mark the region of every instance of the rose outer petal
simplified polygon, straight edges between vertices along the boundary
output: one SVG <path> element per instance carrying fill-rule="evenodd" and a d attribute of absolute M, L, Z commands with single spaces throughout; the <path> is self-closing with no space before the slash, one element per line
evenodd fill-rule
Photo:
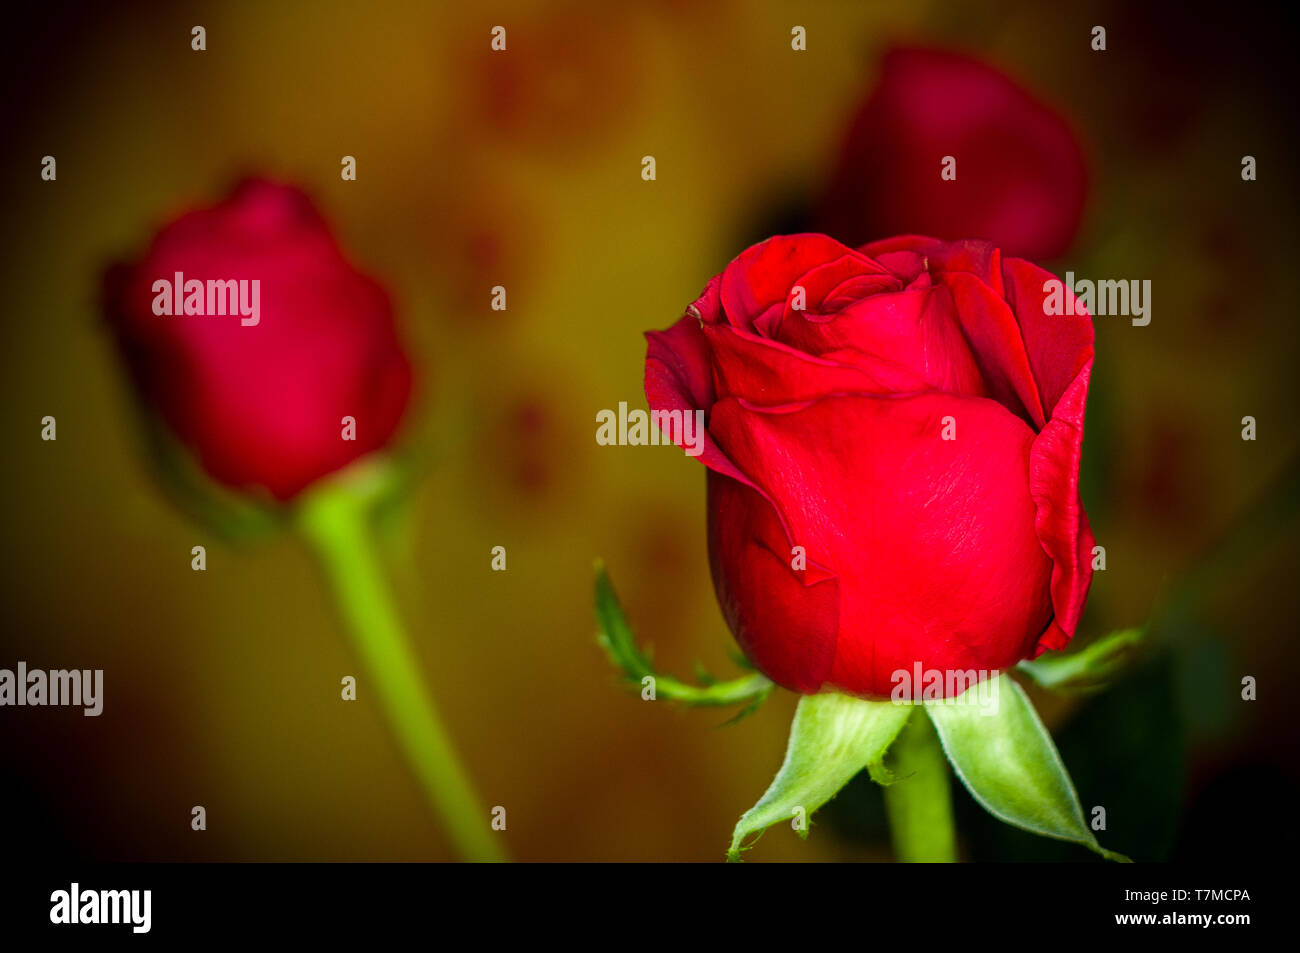
<path fill-rule="evenodd" d="M 1092 551 L 1095 541 L 1082 506 L 1078 485 L 1082 446 L 1084 410 L 1091 368 L 1091 364 L 1081 370 L 1056 406 L 1053 418 L 1034 440 L 1030 453 L 1029 488 L 1036 507 L 1035 529 L 1043 549 L 1052 560 L 1051 595 L 1054 612 L 1053 622 L 1040 641 L 1038 650 L 1063 648 L 1074 635 L 1083 610 L 1092 576 Z"/>
<path fill-rule="evenodd" d="M 710 350 L 699 319 L 690 313 L 666 330 L 646 332 L 647 352 L 644 376 L 644 389 L 651 410 L 678 411 L 685 414 L 703 410 L 707 419 L 714 402 Z M 752 485 L 748 478 L 729 460 L 706 428 L 700 459 L 705 465 L 747 485 Z"/>
<path fill-rule="evenodd" d="M 839 599 L 834 657 L 829 672 L 824 671 L 824 637 L 815 630 L 829 615 L 820 602 L 829 590 L 791 584 L 799 579 L 788 549 L 774 554 L 771 533 L 744 538 L 714 530 L 717 546 L 715 577 L 722 602 L 752 600 L 747 612 L 734 611 L 746 628 L 736 633 L 746 650 L 759 645 L 753 660 L 785 685 L 803 692 L 820 677 L 824 685 L 863 695 L 888 696 L 896 672 L 920 665 L 942 671 L 1004 668 L 1031 654 L 1052 617 L 1048 588 L 1052 565 L 1034 533 L 1036 510 L 1026 477 L 1033 434 L 1026 424 L 993 401 L 932 393 L 908 397 L 833 396 L 784 413 L 758 411 L 728 397 L 715 405 L 711 428 L 730 459 L 753 479 L 777 509 L 793 545 L 805 545 L 809 560 L 834 569 Z M 945 416 L 956 420 L 957 440 L 941 439 Z M 752 561 L 781 563 L 765 566 L 762 586 L 754 580 Z M 811 644 L 818 648 L 802 661 L 800 653 Z M 733 525 L 740 519 L 729 511 L 721 514 Z M 789 604 L 806 600 L 803 615 Z"/>
<path fill-rule="evenodd" d="M 711 573 L 725 621 L 748 658 L 771 679 L 796 692 L 817 693 L 829 677 L 834 658 L 841 593 L 839 581 L 824 571 L 795 573 L 791 567 L 791 543 L 772 503 L 755 489 L 710 469 L 708 473 L 708 536 Z M 808 570 L 816 571 L 818 565 L 812 560 Z"/>

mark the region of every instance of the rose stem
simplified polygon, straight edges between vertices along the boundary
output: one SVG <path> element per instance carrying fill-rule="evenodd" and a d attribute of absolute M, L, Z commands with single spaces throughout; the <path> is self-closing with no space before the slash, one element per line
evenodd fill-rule
<path fill-rule="evenodd" d="M 924 711 L 919 706 L 889 750 L 893 771 L 899 780 L 883 788 L 885 805 L 896 855 L 900 862 L 955 862 L 955 837 L 948 766 L 936 732 Z"/>
<path fill-rule="evenodd" d="M 298 516 L 300 528 L 320 560 L 343 613 L 352 643 L 377 687 L 377 695 L 403 751 L 436 814 L 441 815 L 461 857 L 476 862 L 505 861 L 505 853 L 452 746 L 431 697 L 418 674 L 419 667 L 385 582 L 370 532 L 369 501 L 345 482 L 334 482 L 311 491 L 303 501 Z"/>

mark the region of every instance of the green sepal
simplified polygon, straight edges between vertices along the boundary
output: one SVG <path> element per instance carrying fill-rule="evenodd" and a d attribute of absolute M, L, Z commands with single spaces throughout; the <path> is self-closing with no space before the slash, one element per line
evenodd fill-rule
<path fill-rule="evenodd" d="M 834 796 L 855 775 L 867 767 L 876 778 L 888 749 L 912 713 L 913 706 L 886 701 L 871 701 L 836 693 L 803 696 L 797 707 L 783 764 L 765 794 L 737 823 L 728 852 L 728 861 L 739 861 L 747 837 L 760 834 L 771 825 L 801 816 L 804 824 L 797 832 L 806 839 L 808 820 L 813 812 Z"/>
<path fill-rule="evenodd" d="M 1127 857 L 1102 848 L 1086 823 L 1074 785 L 1051 738 L 1022 688 L 1005 673 L 957 697 L 925 702 L 924 707 L 938 733 L 944 751 L 955 772 L 975 800 L 991 814 L 1006 823 L 1040 835 L 1080 844 L 1113 861 L 1130 862 Z"/>
<path fill-rule="evenodd" d="M 1073 692 L 1086 693 L 1099 691 L 1132 664 L 1148 632 L 1144 626 L 1118 630 L 1092 643 L 1081 650 L 1065 654 L 1045 655 L 1033 660 L 1021 662 L 1017 667 L 1041 687 L 1064 693 Z"/>
<path fill-rule="evenodd" d="M 868 765 L 869 776 L 874 783 L 883 786 L 889 786 L 895 783 L 899 780 L 895 772 L 885 765 L 882 760 L 881 762 Z"/>
<path fill-rule="evenodd" d="M 655 671 L 648 654 L 639 648 L 602 562 L 598 559 L 595 564 L 595 607 L 599 630 L 597 641 L 605 650 L 614 666 L 621 670 L 629 683 L 640 686 L 646 678 L 654 679 L 655 698 L 661 697 L 692 706 L 725 706 L 742 703 L 747 705 L 728 725 L 751 713 L 771 692 L 774 684 L 762 674 L 756 673 L 728 681 L 719 681 L 706 674 L 701 680 L 704 684 L 692 685 Z"/>
<path fill-rule="evenodd" d="M 158 415 L 136 397 L 138 432 L 155 483 L 170 502 L 206 531 L 227 542 L 242 543 L 258 540 L 283 529 L 286 524 L 283 509 L 263 491 L 237 492 L 217 482 L 206 474 L 188 448 L 179 441 Z"/>

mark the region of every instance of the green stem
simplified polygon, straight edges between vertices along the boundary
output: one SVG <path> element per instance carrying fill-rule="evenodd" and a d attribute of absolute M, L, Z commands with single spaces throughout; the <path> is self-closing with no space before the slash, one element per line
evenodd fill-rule
<path fill-rule="evenodd" d="M 460 855 L 470 861 L 491 862 L 506 860 L 504 851 L 456 755 L 430 695 L 419 675 L 419 666 L 394 605 L 372 541 L 369 520 L 371 500 L 364 487 L 341 479 L 319 486 L 303 499 L 298 514 L 298 526 L 318 556 L 343 614 L 353 647 L 365 665 L 390 725 L 433 810 L 442 817 Z"/>
<path fill-rule="evenodd" d="M 649 656 L 639 648 L 602 561 L 597 560 L 595 566 L 595 589 L 596 613 L 601 629 L 598 640 L 615 666 L 623 671 L 631 683 L 639 684 L 648 676 L 654 679 L 656 696 L 696 706 L 726 706 L 748 702 L 758 705 L 774 687 L 769 679 L 758 673 L 723 682 L 714 681 L 702 686 L 691 685 L 673 677 L 656 672 L 650 663 Z"/>
<path fill-rule="evenodd" d="M 898 779 L 883 788 L 885 805 L 896 855 L 901 862 L 954 862 L 956 858 L 949 769 L 936 732 L 925 712 L 919 706 L 889 750 L 891 770 Z"/>

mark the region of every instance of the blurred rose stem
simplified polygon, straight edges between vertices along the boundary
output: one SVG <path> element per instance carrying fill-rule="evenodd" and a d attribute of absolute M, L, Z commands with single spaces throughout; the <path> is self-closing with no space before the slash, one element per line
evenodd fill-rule
<path fill-rule="evenodd" d="M 936 732 L 925 712 L 918 707 L 889 749 L 895 782 L 883 787 L 886 812 L 897 859 L 904 863 L 935 862 L 950 863 L 956 860 L 954 827 L 948 766 Z"/>
<path fill-rule="evenodd" d="M 460 763 L 430 695 L 420 677 L 420 667 L 394 605 L 373 541 L 370 520 L 375 495 L 367 481 L 344 478 L 325 481 L 305 495 L 298 512 L 298 526 L 321 562 L 346 623 L 354 649 L 361 658 L 388 721 L 435 814 L 441 817 L 460 855 L 471 862 L 498 862 L 507 858 L 468 777 Z"/>

